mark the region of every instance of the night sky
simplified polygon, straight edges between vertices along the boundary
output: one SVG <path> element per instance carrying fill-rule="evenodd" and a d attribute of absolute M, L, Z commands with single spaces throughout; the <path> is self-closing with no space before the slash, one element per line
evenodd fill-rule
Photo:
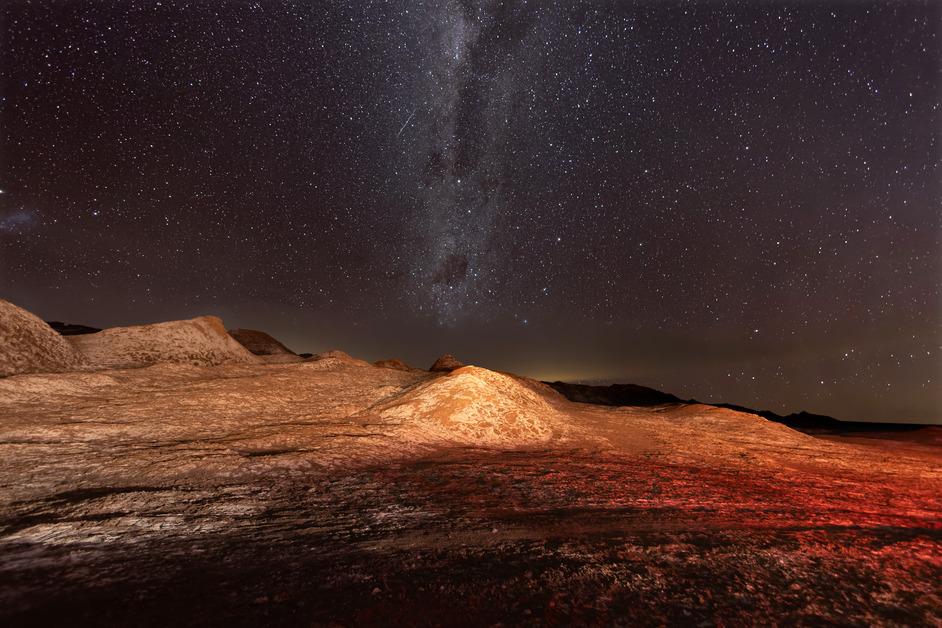
<path fill-rule="evenodd" d="M 2 5 L 0 133 L 0 295 L 46 318 L 106 327 L 217 313 L 230 325 L 265 329 L 299 352 L 339 348 L 368 359 L 397 357 L 424 367 L 446 350 L 469 362 L 553 380 L 644 383 L 687 397 L 786 411 L 805 409 L 849 419 L 942 421 L 942 174 L 940 170 L 940 2 L 745 3 L 416 0 L 320 2 L 13 2 Z"/>

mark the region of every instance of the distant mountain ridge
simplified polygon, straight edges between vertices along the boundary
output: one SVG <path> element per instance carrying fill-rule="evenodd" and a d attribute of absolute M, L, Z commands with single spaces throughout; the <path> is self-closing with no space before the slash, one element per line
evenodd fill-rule
<path fill-rule="evenodd" d="M 634 384 L 595 385 L 571 383 L 559 381 L 543 382 L 573 402 L 612 406 L 645 406 L 702 403 L 694 399 L 684 400 L 675 395 L 652 388 Z M 732 403 L 704 403 L 711 406 L 752 414 L 801 431 L 830 433 L 845 432 L 907 432 L 929 427 L 941 427 L 933 424 L 847 421 L 828 416 L 804 411 L 783 415 L 767 410 L 759 410 Z M 266 361 L 272 361 L 276 358 L 308 359 L 315 356 L 308 353 L 296 354 L 272 336 L 262 331 L 246 329 L 231 329 L 226 333 L 250 353 Z M 69 324 L 58 321 L 47 321 L 49 326 L 63 336 L 77 336 L 100 333 L 101 329 L 85 325 Z M 428 369 L 432 372 L 448 372 L 463 367 L 463 363 L 450 354 L 444 354 Z M 377 361 L 377 366 L 407 371 L 413 369 L 398 359 Z M 327 352 L 317 357 L 353 359 L 340 352 Z M 78 345 L 89 344 L 87 339 L 74 339 L 72 343 Z"/>
<path fill-rule="evenodd" d="M 614 384 L 607 386 L 596 386 L 555 381 L 556 382 L 543 382 L 553 388 L 571 401 L 598 405 L 621 406 L 648 406 L 675 403 L 685 403 L 685 401 L 671 394 L 647 387 L 633 384 Z"/>
<path fill-rule="evenodd" d="M 79 324 L 66 323 L 59 321 L 46 321 L 48 325 L 62 336 L 79 335 L 95 333 L 102 331 L 103 329 Z"/>
<path fill-rule="evenodd" d="M 768 410 L 757 410 L 735 404 L 723 403 L 716 403 L 708 405 L 759 415 L 768 420 L 784 424 L 795 429 L 804 430 L 837 431 L 852 431 L 857 432 L 874 431 L 909 431 L 934 426 L 931 424 L 851 421 L 840 420 L 830 416 L 811 413 L 804 410 L 783 416 Z"/>
<path fill-rule="evenodd" d="M 619 406 L 646 406 L 668 404 L 704 403 L 715 407 L 733 410 L 758 416 L 804 432 L 903 432 L 938 426 L 932 424 L 846 421 L 829 416 L 802 411 L 785 415 L 766 410 L 759 410 L 735 404 L 725 403 L 710 403 L 700 402 L 694 399 L 684 400 L 672 394 L 647 387 L 633 384 L 592 385 L 557 382 L 544 382 L 571 401 L 598 405 Z"/>

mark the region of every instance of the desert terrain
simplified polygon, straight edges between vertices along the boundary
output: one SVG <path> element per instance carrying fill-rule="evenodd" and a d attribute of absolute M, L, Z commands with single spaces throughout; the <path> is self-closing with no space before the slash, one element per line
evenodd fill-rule
<path fill-rule="evenodd" d="M 226 329 L 212 317 L 63 337 L 23 309 L 0 300 L 0 457 L 0 621 L 5 625 L 695 625 L 942 625 L 942 451 L 934 428 L 906 439 L 817 437 L 748 413 L 681 401 L 622 407 L 572 402 L 544 383 L 444 358 L 429 372 L 392 359 L 374 365 L 338 351 L 302 358 L 266 335 Z"/>

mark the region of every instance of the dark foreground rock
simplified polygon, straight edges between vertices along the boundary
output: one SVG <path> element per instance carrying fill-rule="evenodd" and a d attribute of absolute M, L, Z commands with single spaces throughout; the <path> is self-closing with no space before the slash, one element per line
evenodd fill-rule
<path fill-rule="evenodd" d="M 26 527 L 86 521 L 89 527 L 133 517 L 143 531 L 65 545 L 4 541 L 0 615 L 7 625 L 351 625 L 701 625 L 839 624 L 844 625 L 937 625 L 941 613 L 934 588 L 942 576 L 941 532 L 927 516 L 889 511 L 847 519 L 857 503 L 852 497 L 822 499 L 838 480 L 820 477 L 810 480 L 786 474 L 759 480 L 749 473 L 574 451 L 500 454 L 457 452 L 408 462 L 250 484 L 223 484 L 210 491 L 193 485 L 117 487 L 56 495 L 5 521 L 7 534 Z M 848 492 L 867 488 L 855 478 L 840 480 Z M 890 502 L 880 498 L 870 505 L 886 509 Z"/>

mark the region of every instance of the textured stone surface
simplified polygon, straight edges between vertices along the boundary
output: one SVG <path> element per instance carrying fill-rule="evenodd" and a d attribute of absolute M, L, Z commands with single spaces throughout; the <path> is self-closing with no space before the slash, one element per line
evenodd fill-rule
<path fill-rule="evenodd" d="M 174 363 L 200 365 L 216 365 L 230 363 L 256 363 L 260 361 L 227 333 L 220 319 L 213 316 L 202 316 L 194 319 L 164 322 L 146 325 L 110 328 L 94 334 L 69 336 L 68 340 L 95 368 L 131 368 L 160 363 Z"/>
<path fill-rule="evenodd" d="M 391 359 L 380 360 L 373 363 L 376 367 L 388 368 L 406 371 L 418 370 L 410 366 L 401 360 L 393 358 Z"/>
<path fill-rule="evenodd" d="M 161 363 L 139 368 L 13 375 L 0 382 L 0 625 L 264 625 L 517 624 L 745 625 L 766 624 L 938 625 L 942 620 L 942 446 L 915 440 L 816 438 L 752 414 L 692 403 L 615 407 L 573 403 L 542 382 L 470 366 L 439 373 L 378 367 L 335 350 L 292 364 L 262 364 L 242 347 L 230 354 L 220 336 L 233 343 L 217 319 L 195 319 L 118 333 L 97 348 L 97 364 L 171 358 L 195 363 Z M 7 324 L 32 319 L 8 308 Z"/>
<path fill-rule="evenodd" d="M 265 356 L 282 355 L 294 356 L 296 354 L 279 341 L 267 333 L 259 330 L 243 329 L 232 329 L 227 331 L 234 339 L 255 355 Z"/>
<path fill-rule="evenodd" d="M 76 370 L 85 365 L 85 361 L 69 342 L 42 320 L 31 313 L 7 301 L 0 299 L 0 377 L 22 373 L 53 372 Z"/>
<path fill-rule="evenodd" d="M 459 361 L 456 357 L 450 354 L 444 354 L 435 361 L 429 369 L 431 372 L 447 372 L 465 366 L 464 364 Z"/>
<path fill-rule="evenodd" d="M 815 438 L 752 415 L 700 405 L 604 407 L 572 403 L 540 383 L 471 366 L 443 375 L 379 368 L 334 353 L 318 360 L 286 365 L 235 364 L 214 367 L 168 364 L 128 370 L 17 376 L 0 380 L 0 619 L 9 624 L 284 624 L 495 623 L 768 624 L 776 622 L 933 625 L 942 619 L 936 584 L 942 576 L 940 448 L 875 440 L 867 446 Z"/>

